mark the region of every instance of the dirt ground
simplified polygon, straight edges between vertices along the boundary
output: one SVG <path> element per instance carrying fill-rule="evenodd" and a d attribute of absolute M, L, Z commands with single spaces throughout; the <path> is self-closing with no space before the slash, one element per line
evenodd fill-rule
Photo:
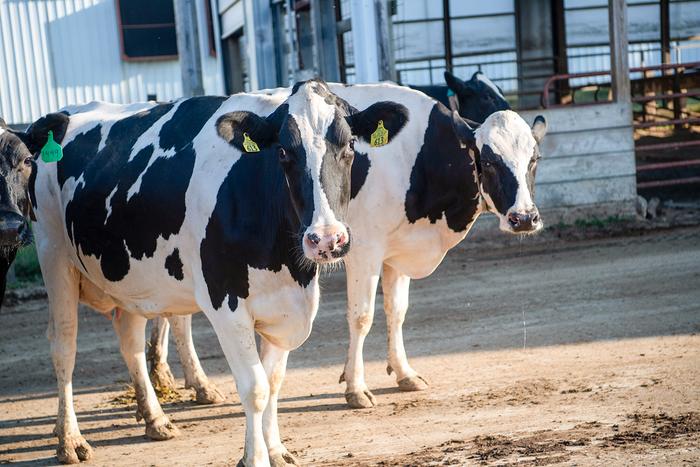
<path fill-rule="evenodd" d="M 413 366 L 432 383 L 429 389 L 418 393 L 400 393 L 385 371 L 385 325 L 380 307 L 365 348 L 368 383 L 379 400 L 377 408 L 357 411 L 346 409 L 339 379 L 347 340 L 343 275 L 325 276 L 321 306 L 311 339 L 290 357 L 290 368 L 282 391 L 280 421 L 285 444 L 307 465 L 700 465 L 700 227 L 688 227 L 609 239 L 545 242 L 524 240 L 521 244 L 502 248 L 468 242 L 451 253 L 432 277 L 412 283 L 411 303 L 404 334 Z M 165 410 L 183 433 L 179 438 L 159 443 L 144 438 L 144 426 L 134 420 L 134 407 L 112 402 L 125 389 L 127 375 L 110 322 L 88 310 L 80 310 L 79 353 L 74 378 L 76 408 L 83 433 L 97 453 L 90 465 L 234 465 L 242 453 L 244 420 L 232 380 L 211 327 L 202 314 L 195 316 L 195 341 L 206 370 L 227 396 L 226 405 L 197 407 L 190 400 L 193 394 L 183 390 L 183 401 L 165 404 Z M 51 434 L 56 410 L 55 384 L 46 336 L 46 302 L 40 298 L 2 309 L 0 316 L 0 463 L 54 465 L 56 440 Z M 173 365 L 177 377 L 182 375 L 178 364 Z"/>

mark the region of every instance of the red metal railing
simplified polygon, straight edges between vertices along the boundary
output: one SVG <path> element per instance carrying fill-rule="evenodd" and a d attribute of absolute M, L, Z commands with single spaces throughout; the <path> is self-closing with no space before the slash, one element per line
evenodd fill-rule
<path fill-rule="evenodd" d="M 561 74 L 553 75 L 545 82 L 541 99 L 541 103 L 543 108 L 557 107 L 566 106 L 566 104 L 555 104 L 553 105 L 549 103 L 549 94 L 550 88 L 554 82 L 567 79 L 581 78 L 611 75 L 610 71 L 598 71 L 594 72 L 590 72 L 566 74 Z M 633 67 L 629 69 L 630 73 L 657 71 L 663 71 L 671 69 L 675 71 L 696 68 L 700 68 L 700 62 L 688 62 L 690 63 L 669 64 L 641 67 Z M 673 95 L 665 95 L 662 97 L 658 97 L 655 99 L 664 99 L 673 98 Z M 675 97 L 687 97 L 687 94 L 681 93 L 683 95 Z M 596 104 L 601 104 L 605 102 L 593 103 Z M 651 96 L 643 96 L 646 97 L 653 97 Z M 697 93 L 692 95 L 698 95 Z"/>
<path fill-rule="evenodd" d="M 554 82 L 566 79 L 610 75 L 609 71 L 601 71 L 597 72 L 565 74 L 551 76 L 544 85 L 541 101 L 543 108 L 566 106 L 561 104 L 549 105 L 549 90 Z M 632 102 L 642 103 L 660 100 L 675 99 L 674 106 L 680 106 L 680 98 L 695 97 L 700 96 L 699 91 L 679 92 L 676 88 L 673 93 L 640 96 L 632 97 Z M 694 175 L 693 177 L 677 178 L 639 182 L 637 184 L 638 189 L 674 186 L 686 184 L 700 183 L 700 177 Z M 639 145 L 635 146 L 635 151 L 639 152 L 659 150 L 672 150 L 700 145 L 700 137 L 696 140 L 676 142 Z M 667 162 L 645 164 L 637 167 L 637 172 L 696 166 L 700 165 L 700 159 L 692 159 Z M 673 69 L 675 75 L 688 69 L 700 68 L 700 62 L 690 62 L 692 63 L 668 64 L 656 66 L 638 67 L 629 68 L 631 73 L 657 71 L 662 71 Z M 639 129 L 673 125 L 700 124 L 700 118 L 686 117 L 655 121 L 639 122 L 633 124 L 634 129 Z M 600 102 L 587 103 L 591 105 L 602 104 L 607 102 Z"/>

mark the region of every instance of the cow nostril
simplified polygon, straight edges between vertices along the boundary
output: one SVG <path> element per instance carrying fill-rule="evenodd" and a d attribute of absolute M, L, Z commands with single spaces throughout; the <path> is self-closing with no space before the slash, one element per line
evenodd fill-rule
<path fill-rule="evenodd" d="M 319 244 L 321 240 L 320 236 L 315 233 L 309 233 L 308 235 L 307 233 L 307 238 L 313 245 L 317 245 Z"/>
<path fill-rule="evenodd" d="M 531 216 L 531 220 L 533 224 L 537 224 L 539 222 L 540 218 L 538 213 L 533 213 Z"/>
<path fill-rule="evenodd" d="M 508 220 L 509 224 L 513 227 L 517 227 L 520 223 L 520 216 L 514 213 L 510 213 L 508 216 Z"/>

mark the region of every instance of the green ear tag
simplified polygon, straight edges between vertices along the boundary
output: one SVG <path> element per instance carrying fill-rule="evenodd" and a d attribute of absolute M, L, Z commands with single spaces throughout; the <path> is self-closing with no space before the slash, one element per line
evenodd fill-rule
<path fill-rule="evenodd" d="M 377 128 L 371 135 L 370 142 L 371 147 L 378 147 L 386 145 L 388 142 L 389 136 L 389 132 L 384 127 L 383 120 L 379 120 Z"/>
<path fill-rule="evenodd" d="M 48 163 L 53 162 L 57 162 L 61 160 L 63 156 L 62 148 L 59 144 L 54 141 L 53 136 L 53 132 L 49 130 L 48 134 L 48 138 L 46 143 L 41 150 L 41 157 L 43 161 Z"/>
<path fill-rule="evenodd" d="M 243 144 L 244 150 L 248 153 L 250 153 L 259 152 L 260 150 L 257 144 L 249 137 L 248 133 L 243 133 L 244 139 Z"/>

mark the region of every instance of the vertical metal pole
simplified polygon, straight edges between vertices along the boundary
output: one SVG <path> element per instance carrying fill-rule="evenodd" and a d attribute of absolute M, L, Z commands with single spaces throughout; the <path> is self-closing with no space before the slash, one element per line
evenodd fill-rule
<path fill-rule="evenodd" d="M 660 37 L 662 56 L 662 64 L 666 64 L 671 63 L 670 48 L 670 11 L 669 0 L 660 0 Z"/>
<path fill-rule="evenodd" d="M 452 39 L 451 28 L 449 0 L 443 0 L 443 22 L 444 44 L 446 67 L 447 71 L 452 72 L 453 68 L 452 45 Z"/>
<path fill-rule="evenodd" d="M 337 40 L 335 6 L 333 1 L 326 0 L 311 0 L 310 4 L 314 45 L 315 67 L 323 80 L 336 82 L 340 79 Z"/>
<path fill-rule="evenodd" d="M 175 0 L 174 5 L 177 35 L 177 43 L 182 83 L 182 91 L 184 97 L 190 97 L 204 94 L 199 36 L 196 7 L 194 0 Z"/>
<path fill-rule="evenodd" d="M 552 0 L 552 16 L 553 33 L 555 68 L 555 73 L 560 74 L 568 74 L 568 61 L 566 39 L 566 22 L 565 15 L 564 0 Z M 557 81 L 557 102 L 562 104 L 562 97 L 570 92 L 569 83 L 569 79 Z"/>
<path fill-rule="evenodd" d="M 609 29 L 611 49 L 611 81 L 614 98 L 616 102 L 622 102 L 631 103 L 631 92 L 629 74 L 628 43 L 627 24 L 627 8 L 625 0 L 609 0 Z"/>
<path fill-rule="evenodd" d="M 366 83 L 377 82 L 379 79 L 379 57 L 377 31 L 375 16 L 374 0 L 351 0 L 352 33 L 354 60 L 356 79 L 357 83 Z"/>
<path fill-rule="evenodd" d="M 393 52 L 392 41 L 390 24 L 391 20 L 387 0 L 375 0 L 376 22 L 377 33 L 376 31 L 378 54 L 378 75 L 380 80 L 387 80 L 396 81 L 395 66 Z"/>

